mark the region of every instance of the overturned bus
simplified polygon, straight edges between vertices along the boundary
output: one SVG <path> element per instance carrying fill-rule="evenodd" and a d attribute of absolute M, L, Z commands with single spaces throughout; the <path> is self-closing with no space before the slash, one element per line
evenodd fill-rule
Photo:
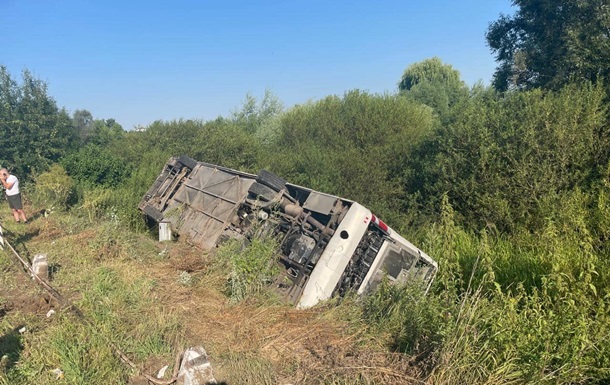
<path fill-rule="evenodd" d="M 280 245 L 277 255 L 282 274 L 276 282 L 276 288 L 287 299 L 301 308 L 311 307 L 319 302 L 352 290 L 361 294 L 374 290 L 383 279 L 400 283 L 415 283 L 427 291 L 438 270 L 438 264 L 425 253 L 395 232 L 365 207 L 356 202 L 289 183 L 277 175 L 264 170 L 256 175 L 194 160 L 185 156 L 171 158 L 140 203 L 139 208 L 150 219 L 157 222 L 168 222 L 174 233 L 204 250 L 211 250 L 228 237 L 248 240 L 265 233 L 277 237 Z"/>

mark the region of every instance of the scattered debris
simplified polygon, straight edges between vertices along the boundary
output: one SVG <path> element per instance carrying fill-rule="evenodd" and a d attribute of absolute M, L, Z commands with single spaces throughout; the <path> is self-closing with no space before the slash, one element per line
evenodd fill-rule
<path fill-rule="evenodd" d="M 178 374 L 177 383 L 181 385 L 200 385 L 215 384 L 217 383 L 212 373 L 212 369 L 205 350 L 201 345 L 196 347 L 192 347 L 186 350 L 183 356 Z"/>
<path fill-rule="evenodd" d="M 34 258 L 32 262 L 32 269 L 35 275 L 41 279 L 47 281 L 49 276 L 48 273 L 48 259 L 46 254 L 37 254 Z"/>
<path fill-rule="evenodd" d="M 25 326 L 21 328 L 18 330 L 19 333 L 22 334 L 26 332 L 27 330 Z"/>
<path fill-rule="evenodd" d="M 53 309 L 51 309 L 47 312 L 46 317 L 49 318 L 54 314 L 55 314 L 55 310 Z"/>
<path fill-rule="evenodd" d="M 185 286 L 191 286 L 193 282 L 192 276 L 186 271 L 180 271 L 179 278 L 179 283 Z"/>
<path fill-rule="evenodd" d="M 168 369 L 169 365 L 165 365 L 165 366 L 161 368 L 158 372 L 156 377 L 159 379 L 160 379 L 164 378 L 166 370 Z"/>
<path fill-rule="evenodd" d="M 61 369 L 57 368 L 52 370 L 51 369 L 51 374 L 52 372 L 55 376 L 56 381 L 57 380 L 65 378 L 64 377 L 64 373 Z"/>

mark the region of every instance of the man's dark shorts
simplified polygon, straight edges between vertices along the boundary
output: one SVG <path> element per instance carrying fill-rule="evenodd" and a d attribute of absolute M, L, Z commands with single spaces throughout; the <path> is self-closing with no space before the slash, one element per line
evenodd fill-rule
<path fill-rule="evenodd" d="M 22 204 L 21 195 L 20 193 L 15 195 L 10 196 L 6 195 L 9 205 L 10 209 L 22 209 Z"/>

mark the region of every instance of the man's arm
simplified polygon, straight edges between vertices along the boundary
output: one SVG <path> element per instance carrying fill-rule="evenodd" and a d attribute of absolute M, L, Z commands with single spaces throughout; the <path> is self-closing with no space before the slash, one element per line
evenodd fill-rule
<path fill-rule="evenodd" d="M 5 188 L 6 189 L 10 189 L 14 185 L 14 181 L 10 182 L 10 184 L 7 180 L 7 177 L 2 176 L 0 179 L 0 180 Z"/>

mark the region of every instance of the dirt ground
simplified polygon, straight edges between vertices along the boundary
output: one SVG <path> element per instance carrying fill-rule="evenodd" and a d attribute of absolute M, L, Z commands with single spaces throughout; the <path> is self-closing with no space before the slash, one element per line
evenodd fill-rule
<path fill-rule="evenodd" d="M 57 305 L 49 294 L 36 284 L 29 271 L 14 258 L 13 263 L 7 266 L 1 273 L 3 277 L 1 289 L 2 291 L 2 297 L 7 299 L 0 305 L 0 319 L 10 312 L 17 312 L 39 316 L 45 316 L 49 310 L 53 309 Z M 11 252 L 7 247 L 3 248 L 8 252 Z"/>

